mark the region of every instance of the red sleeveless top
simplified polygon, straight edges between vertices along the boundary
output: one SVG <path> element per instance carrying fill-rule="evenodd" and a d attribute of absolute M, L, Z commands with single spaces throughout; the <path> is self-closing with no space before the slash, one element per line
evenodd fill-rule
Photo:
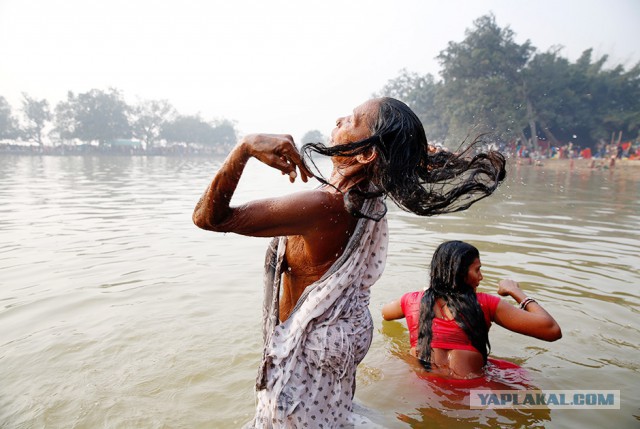
<path fill-rule="evenodd" d="M 479 351 L 473 347 L 465 333 L 457 324 L 454 320 L 447 320 L 435 317 L 434 316 L 432 324 L 432 335 L 431 348 Z M 410 341 L 411 347 L 417 347 L 420 306 L 420 302 L 425 291 L 417 291 L 408 293 L 402 296 L 400 301 L 401 307 L 405 316 L 410 335 Z M 500 301 L 499 297 L 479 292 L 476 295 L 484 315 L 487 326 L 489 328 L 494 317 L 497 306 Z"/>

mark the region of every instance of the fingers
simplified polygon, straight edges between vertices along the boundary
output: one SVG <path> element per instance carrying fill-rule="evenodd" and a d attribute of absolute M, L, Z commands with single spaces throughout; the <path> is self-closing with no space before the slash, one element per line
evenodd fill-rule
<path fill-rule="evenodd" d="M 284 148 L 282 159 L 286 164 L 288 168 L 286 170 L 282 170 L 284 174 L 289 174 L 291 183 L 294 182 L 298 175 L 296 168 L 299 170 L 300 177 L 303 182 L 307 182 L 309 177 L 313 177 L 313 175 L 306 167 L 296 146 L 291 136 L 285 135 L 284 137 L 291 143 Z"/>
<path fill-rule="evenodd" d="M 284 157 L 280 157 L 285 167 L 281 169 L 282 175 L 288 174 L 291 183 L 294 183 L 296 178 L 299 176 L 296 170 L 297 166 L 300 172 L 300 176 L 303 182 L 307 182 L 310 174 L 304 173 L 309 171 L 304 167 L 304 165 L 300 160 L 298 164 L 294 161 L 293 161 Z"/>
<path fill-rule="evenodd" d="M 304 163 L 301 162 L 297 164 L 297 166 L 299 170 L 301 180 L 306 183 L 307 182 L 309 177 L 314 177 L 314 175 L 308 170 L 304 164 Z M 294 170 L 294 180 L 297 175 Z"/>
<path fill-rule="evenodd" d="M 292 182 L 297 177 L 296 168 L 297 167 L 299 171 L 301 180 L 304 182 L 307 182 L 309 177 L 313 177 L 313 174 L 308 170 L 303 162 L 301 157 L 297 149 L 290 156 L 290 161 L 292 169 L 289 173 L 293 173 Z"/>
<path fill-rule="evenodd" d="M 299 152 L 291 135 L 285 134 L 258 134 L 249 136 L 251 141 L 252 155 L 262 162 L 281 171 L 283 175 L 287 174 L 292 184 L 299 175 L 303 182 L 307 182 L 309 177 L 313 177 L 313 174 L 307 169 L 302 160 Z"/>
<path fill-rule="evenodd" d="M 291 183 L 294 183 L 297 176 L 295 164 L 289 159 L 285 156 L 280 157 L 281 164 L 283 164 L 283 168 L 280 168 L 282 175 L 283 175 L 287 174 Z"/>
<path fill-rule="evenodd" d="M 506 296 L 508 295 L 512 296 L 512 294 L 519 290 L 519 283 L 511 279 L 504 279 L 499 281 L 497 293 L 502 296 Z"/>

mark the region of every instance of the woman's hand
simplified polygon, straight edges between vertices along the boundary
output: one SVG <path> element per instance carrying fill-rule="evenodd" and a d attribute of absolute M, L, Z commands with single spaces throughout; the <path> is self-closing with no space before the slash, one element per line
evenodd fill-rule
<path fill-rule="evenodd" d="M 300 170 L 301 179 L 306 182 L 312 175 L 305 167 L 290 135 L 254 134 L 245 137 L 234 147 L 218 170 L 202 197 L 196 205 L 192 218 L 195 225 L 206 230 L 221 232 L 232 232 L 250 236 L 271 237 L 287 235 L 305 235 L 319 230 L 318 225 L 333 227 L 329 223 L 333 217 L 327 217 L 328 212 L 342 213 L 344 206 L 343 199 L 326 192 L 316 191 L 304 191 L 276 198 L 263 198 L 245 203 L 233 208 L 230 203 L 249 158 L 254 157 L 260 161 L 289 175 L 291 183 L 297 178 L 296 167 Z"/>
<path fill-rule="evenodd" d="M 519 287 L 518 282 L 510 279 L 504 279 L 499 282 L 498 287 L 497 293 L 501 296 L 510 296 L 517 300 L 515 295 L 519 295 L 524 294 Z"/>
<path fill-rule="evenodd" d="M 292 136 L 285 134 L 252 134 L 243 138 L 240 143 L 249 155 L 257 159 L 263 163 L 281 171 L 283 175 L 288 174 L 293 184 L 297 176 L 296 167 L 299 169 L 301 178 L 303 182 L 307 182 L 308 178 L 314 176 L 305 166 L 293 140 Z"/>
<path fill-rule="evenodd" d="M 556 320 L 535 301 L 528 303 L 525 309 L 521 309 L 501 299 L 494 314 L 494 321 L 498 324 L 512 331 L 547 341 L 554 341 L 562 337 L 561 329 Z M 518 282 L 508 279 L 504 279 L 499 282 L 497 293 L 502 296 L 510 296 L 518 303 L 523 302 L 527 297 L 525 293 L 520 289 Z"/>

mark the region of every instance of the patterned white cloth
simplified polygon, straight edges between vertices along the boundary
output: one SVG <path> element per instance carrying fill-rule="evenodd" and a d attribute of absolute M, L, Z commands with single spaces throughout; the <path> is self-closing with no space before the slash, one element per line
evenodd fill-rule
<path fill-rule="evenodd" d="M 345 251 L 321 279 L 307 287 L 287 320 L 279 324 L 278 304 L 282 263 L 286 242 L 286 237 L 274 238 L 267 254 L 265 266 L 265 292 L 263 329 L 264 343 L 264 354 L 257 381 L 257 405 L 255 418 L 245 428 L 325 428 L 352 427 L 359 422 L 353 412 L 356 368 L 367 352 L 372 341 L 373 325 L 369 310 L 370 288 L 381 275 L 386 263 L 388 232 L 386 217 L 377 222 L 367 219 L 360 219 Z M 382 212 L 384 208 L 381 198 L 366 201 L 363 212 Z"/>

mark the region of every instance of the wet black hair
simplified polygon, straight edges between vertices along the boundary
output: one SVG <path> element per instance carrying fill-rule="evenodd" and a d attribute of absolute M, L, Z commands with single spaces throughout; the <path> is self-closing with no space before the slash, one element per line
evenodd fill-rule
<path fill-rule="evenodd" d="M 426 368 L 430 370 L 432 350 L 431 344 L 432 336 L 432 322 L 435 315 L 434 306 L 437 298 L 441 298 L 445 302 L 458 326 L 464 331 L 472 344 L 482 355 L 485 365 L 490 349 L 490 345 L 488 337 L 488 329 L 483 312 L 478 301 L 474 288 L 465 281 L 469 268 L 479 256 L 478 248 L 461 241 L 447 241 L 438 246 L 433 256 L 431 263 L 430 283 L 421 300 L 418 333 L 417 356 Z"/>
<path fill-rule="evenodd" d="M 494 150 L 470 155 L 481 144 L 482 136 L 476 139 L 459 153 L 444 151 L 431 153 L 422 123 L 412 110 L 404 102 L 387 97 L 378 99 L 379 113 L 370 126 L 372 137 L 355 142 L 329 147 L 321 143 L 307 143 L 302 147 L 303 159 L 307 167 L 319 172 L 312 158 L 313 153 L 329 156 L 352 157 L 374 150 L 378 153 L 377 160 L 367 166 L 368 181 L 347 191 L 344 196 L 347 209 L 355 216 L 372 218 L 378 220 L 386 213 L 363 213 L 359 210 L 363 200 L 380 196 L 388 196 L 402 209 L 423 216 L 429 216 L 459 211 L 492 194 L 506 175 L 504 155 Z M 318 181 L 328 184 L 321 174 L 315 174 Z"/>

